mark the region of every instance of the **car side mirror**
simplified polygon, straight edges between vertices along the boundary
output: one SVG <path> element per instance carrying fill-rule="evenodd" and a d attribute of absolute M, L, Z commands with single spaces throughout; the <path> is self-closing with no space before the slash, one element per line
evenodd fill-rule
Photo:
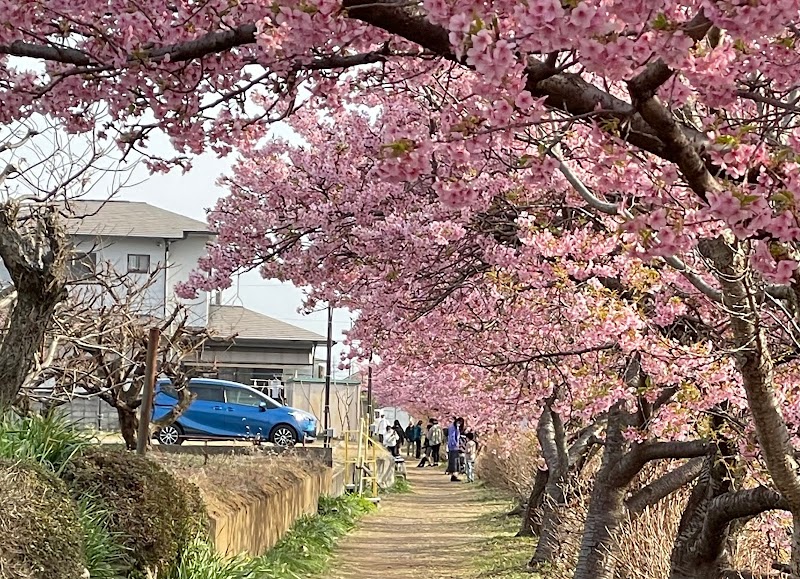
<path fill-rule="evenodd" d="M 263 401 L 259 403 L 259 408 L 260 412 L 266 412 L 267 408 L 267 406 L 266 402 Z"/>

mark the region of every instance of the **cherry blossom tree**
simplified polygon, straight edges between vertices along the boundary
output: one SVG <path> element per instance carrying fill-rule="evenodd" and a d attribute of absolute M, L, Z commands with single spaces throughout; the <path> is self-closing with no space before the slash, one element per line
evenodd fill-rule
<path fill-rule="evenodd" d="M 246 155 L 238 177 L 261 170 L 257 159 L 286 155 L 286 145 L 251 146 L 270 121 L 285 119 L 312 144 L 315 130 L 326 132 L 330 122 L 352 124 L 347 140 L 320 145 L 314 184 L 284 166 L 221 205 L 214 219 L 222 237 L 194 284 L 201 287 L 224 286 L 233 271 L 265 264 L 264 272 L 314 287 L 312 298 L 361 307 L 376 302 L 385 313 L 409 307 L 424 315 L 484 274 L 510 275 L 518 284 L 558 284 L 571 277 L 619 276 L 641 262 L 657 279 L 650 284 L 676 286 L 654 300 L 657 312 L 686 307 L 682 293 L 700 301 L 704 319 L 725 341 L 725 371 L 709 390 L 736 400 L 740 384 L 762 457 L 774 485 L 794 517 L 791 571 L 800 575 L 800 487 L 793 434 L 797 403 L 791 371 L 797 348 L 797 242 L 800 236 L 795 210 L 800 148 L 796 120 L 798 2 L 794 1 L 662 0 L 537 0 L 521 3 L 426 0 L 411 4 L 397 0 L 259 4 L 227 1 L 128 4 L 121 1 L 96 5 L 90 1 L 61 5 L 4 2 L 5 21 L 16 23 L 0 32 L 4 113 L 11 120 L 37 111 L 64 119 L 75 132 L 89 128 L 99 102 L 115 121 L 109 125 L 125 148 L 141 149 L 151 130 L 166 129 L 181 154 L 241 145 Z M 593 550 L 603 533 L 600 519 L 589 522 L 576 577 L 607 577 L 611 571 Z M 621 332 L 617 337 L 628 369 L 632 361 L 662 389 L 679 378 L 661 381 L 643 346 Z M 295 199 L 308 184 L 306 203 L 286 204 L 276 195 L 282 178 L 297 179 Z M 348 178 L 324 179 L 343 157 L 362 160 Z M 613 389 L 620 409 L 631 387 L 617 374 Z M 463 241 L 464 225 L 474 225 L 487 235 Z M 562 236 L 564 218 L 583 222 Z M 327 120 L 297 112 L 310 109 L 327 112 Z M 617 258 L 614 266 L 594 264 L 602 255 Z M 39 59 L 40 70 L 10 56 Z M 605 437 L 628 446 L 621 432 Z M 394 242 L 394 258 L 378 250 Z M 727 370 L 731 358 L 738 364 L 735 376 Z M 619 491 L 607 510 L 618 511 Z M 566 206 L 565 216 L 545 210 Z M 388 327 L 389 339 L 402 328 Z"/>

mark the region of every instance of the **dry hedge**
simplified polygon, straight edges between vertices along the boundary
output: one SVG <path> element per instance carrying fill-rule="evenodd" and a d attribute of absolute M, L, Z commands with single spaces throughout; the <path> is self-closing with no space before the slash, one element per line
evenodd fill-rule
<path fill-rule="evenodd" d="M 0 460 L 0 541 L 0 579 L 78 579 L 85 576 L 85 559 L 83 535 L 76 508 L 64 483 L 42 468 L 34 464 Z"/>
<path fill-rule="evenodd" d="M 110 510 L 110 531 L 119 534 L 124 546 L 129 549 L 136 567 L 140 570 L 163 568 L 177 561 L 182 550 L 196 535 L 198 527 L 205 524 L 205 511 L 196 487 L 178 479 L 152 460 L 123 451 L 94 447 L 87 450 L 67 466 L 63 476 L 75 496 L 89 494 L 101 500 Z"/>

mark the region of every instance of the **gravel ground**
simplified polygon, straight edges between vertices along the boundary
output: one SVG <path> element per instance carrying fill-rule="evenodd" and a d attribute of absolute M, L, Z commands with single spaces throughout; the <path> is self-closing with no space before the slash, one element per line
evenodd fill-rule
<path fill-rule="evenodd" d="M 488 539 L 484 525 L 480 524 L 481 518 L 498 510 L 498 503 L 485 501 L 473 485 L 453 482 L 440 469 L 411 467 L 408 472 L 412 493 L 392 495 L 383 498 L 379 510 L 364 519 L 358 529 L 340 542 L 327 579 L 470 579 L 476 576 L 473 564 Z"/>

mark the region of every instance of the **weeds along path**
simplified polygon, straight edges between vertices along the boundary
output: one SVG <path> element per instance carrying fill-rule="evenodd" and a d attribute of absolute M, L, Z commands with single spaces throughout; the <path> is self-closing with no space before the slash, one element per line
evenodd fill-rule
<path fill-rule="evenodd" d="M 475 577 L 474 562 L 488 540 L 485 518 L 498 510 L 498 502 L 487 502 L 473 485 L 453 482 L 439 469 L 410 467 L 408 478 L 412 489 L 410 493 L 384 496 L 378 510 L 364 518 L 354 532 L 340 541 L 326 577 L 330 579 L 467 579 Z"/>

